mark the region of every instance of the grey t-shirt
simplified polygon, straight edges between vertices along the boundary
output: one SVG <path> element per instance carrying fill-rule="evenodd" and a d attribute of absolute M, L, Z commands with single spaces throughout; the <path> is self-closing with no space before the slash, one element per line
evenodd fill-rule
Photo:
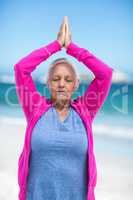
<path fill-rule="evenodd" d="M 41 117 L 38 121 L 33 129 L 31 141 L 31 150 L 29 166 L 29 171 L 27 185 L 27 196 L 26 200 L 87 200 L 87 164 L 87 153 L 88 145 L 87 136 L 87 132 L 83 122 L 79 115 L 74 108 L 70 107 L 70 111 L 66 117 L 64 121 L 61 121 L 57 112 L 54 106 L 51 106 Z"/>

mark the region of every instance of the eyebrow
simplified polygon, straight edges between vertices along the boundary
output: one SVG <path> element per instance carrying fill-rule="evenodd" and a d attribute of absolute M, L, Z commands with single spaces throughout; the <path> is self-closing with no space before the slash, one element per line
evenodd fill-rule
<path fill-rule="evenodd" d="M 65 77 L 70 78 L 74 78 L 70 75 L 66 75 Z M 60 75 L 53 75 L 53 77 L 60 77 Z"/>

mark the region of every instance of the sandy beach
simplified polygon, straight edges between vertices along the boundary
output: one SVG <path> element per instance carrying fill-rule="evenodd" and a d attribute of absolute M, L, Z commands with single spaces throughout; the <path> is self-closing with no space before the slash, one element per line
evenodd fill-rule
<path fill-rule="evenodd" d="M 94 130 L 95 149 L 95 153 L 96 157 L 98 174 L 97 185 L 95 191 L 96 200 L 132 200 L 133 198 L 133 149 L 133 140 L 127 139 L 120 139 L 107 136 L 98 136 Z M 0 134 L 1 137 L 0 144 L 1 149 L 0 154 L 0 189 L 1 187 L 0 194 L 0 200 L 8 200 L 10 196 L 10 200 L 17 200 L 18 191 L 17 178 L 17 160 L 23 144 L 24 136 L 26 125 L 24 121 L 15 119 L 7 122 L 1 118 L 0 121 L 0 125 L 1 129 Z"/>
<path fill-rule="evenodd" d="M 132 200 L 133 198 L 133 189 L 132 191 L 133 185 L 133 141 L 124 140 L 108 138 L 100 138 L 96 136 L 95 138 L 96 144 L 96 153 L 97 166 L 98 174 L 97 185 L 95 191 L 96 196 L 96 200 Z"/>

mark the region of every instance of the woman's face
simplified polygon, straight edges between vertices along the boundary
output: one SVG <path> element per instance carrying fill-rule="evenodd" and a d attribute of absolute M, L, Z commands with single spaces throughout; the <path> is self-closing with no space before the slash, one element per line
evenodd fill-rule
<path fill-rule="evenodd" d="M 73 93 L 78 83 L 78 81 L 75 77 L 75 75 L 71 67 L 68 65 L 64 63 L 61 63 L 56 65 L 49 78 L 48 84 L 49 90 L 50 88 L 52 98 L 56 100 L 56 101 L 65 100 L 70 100 Z"/>

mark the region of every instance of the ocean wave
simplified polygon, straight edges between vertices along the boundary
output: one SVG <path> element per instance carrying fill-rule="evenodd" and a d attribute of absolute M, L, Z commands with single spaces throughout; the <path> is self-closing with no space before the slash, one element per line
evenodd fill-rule
<path fill-rule="evenodd" d="M 129 126 L 126 125 L 128 124 L 121 123 L 121 127 L 120 125 L 112 124 L 110 124 L 105 122 L 105 124 L 99 123 L 92 124 L 93 132 L 94 134 L 104 136 L 111 136 L 117 138 L 122 138 L 133 139 L 133 127 Z M 14 118 L 3 116 L 5 117 L 0 117 L 0 123 L 7 125 L 7 124 L 12 125 L 19 125 L 26 126 L 26 122 L 25 118 Z"/>
<path fill-rule="evenodd" d="M 26 125 L 26 120 L 23 118 L 19 118 L 11 117 L 13 118 L 9 117 L 3 116 L 5 117 L 0 117 L 0 123 L 6 124 L 7 126 L 7 124 L 12 125 Z"/>
<path fill-rule="evenodd" d="M 97 125 L 91 126 L 93 127 L 93 131 L 96 135 L 111 136 L 117 138 L 133 139 L 133 129 L 132 127 L 128 127 L 125 125 L 118 126 L 114 125 L 115 126 L 111 125 L 106 124 L 108 125 L 99 124 L 95 124 Z"/>

